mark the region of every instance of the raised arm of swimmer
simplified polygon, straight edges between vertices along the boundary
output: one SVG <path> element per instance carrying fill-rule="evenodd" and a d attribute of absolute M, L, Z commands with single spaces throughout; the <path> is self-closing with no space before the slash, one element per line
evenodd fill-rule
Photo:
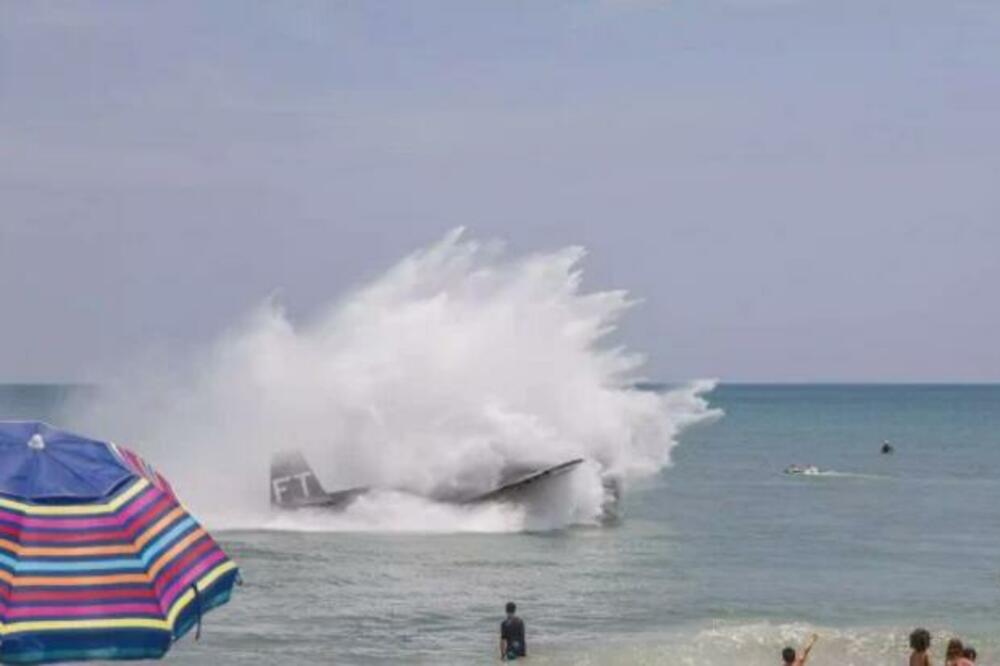
<path fill-rule="evenodd" d="M 811 651 L 814 645 L 818 639 L 818 635 L 813 634 L 803 649 L 800 656 L 792 646 L 787 647 L 782 650 L 782 660 L 785 666 L 805 666 Z"/>
<path fill-rule="evenodd" d="M 805 665 L 813 647 L 818 639 L 818 635 L 814 633 L 811 636 L 809 640 L 803 649 L 802 656 L 798 663 L 798 666 L 805 666 Z"/>

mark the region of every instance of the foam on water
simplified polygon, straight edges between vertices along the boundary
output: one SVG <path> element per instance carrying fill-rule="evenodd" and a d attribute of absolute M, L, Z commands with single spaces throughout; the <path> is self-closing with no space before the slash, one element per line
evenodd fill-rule
<path fill-rule="evenodd" d="M 257 524 L 251 526 L 280 531 L 344 531 L 367 532 L 389 531 L 425 533 L 478 532 L 503 532 L 521 530 L 526 522 L 525 510 L 521 507 L 494 503 L 481 505 L 462 506 L 438 502 L 421 497 L 396 491 L 376 491 L 360 498 L 344 512 L 333 512 L 318 510 L 305 510 L 293 513 L 276 511 L 263 525 Z"/>
<path fill-rule="evenodd" d="M 788 477 L 799 479 L 847 479 L 870 480 L 887 480 L 892 478 L 887 475 L 856 472 L 849 472 L 826 469 L 810 473 L 786 474 Z"/>
<path fill-rule="evenodd" d="M 139 448 L 167 473 L 189 504 L 218 525 L 275 525 L 267 504 L 268 459 L 274 450 L 302 448 L 329 489 L 365 485 L 406 491 L 371 495 L 337 518 L 277 518 L 283 527 L 446 531 L 539 529 L 596 521 L 603 500 L 602 473 L 626 480 L 651 475 L 665 466 L 681 429 L 716 415 L 703 397 L 714 385 L 704 381 L 663 393 L 635 390 L 643 359 L 607 341 L 632 302 L 623 291 L 582 291 L 579 247 L 509 258 L 498 244 L 467 240 L 458 229 L 434 245 L 410 255 L 373 282 L 335 301 L 307 321 L 292 321 L 272 299 L 196 357 L 133 368 L 96 399 L 76 408 L 71 420 Z M 578 456 L 592 462 L 555 487 L 560 494 L 519 515 L 505 508 L 457 509 L 420 499 L 429 492 L 493 488 L 509 463 L 555 464 Z"/>
<path fill-rule="evenodd" d="M 800 650 L 811 634 L 816 633 L 819 637 L 808 662 L 816 666 L 883 666 L 906 663 L 909 655 L 908 636 L 913 627 L 894 626 L 857 628 L 818 627 L 800 623 L 780 623 L 758 622 L 743 623 L 719 622 L 707 627 L 691 627 L 660 634 L 636 636 L 627 641 L 604 642 L 587 651 L 580 651 L 572 648 L 538 652 L 532 655 L 532 663 L 555 665 L 567 664 L 612 666 L 629 664 L 637 666 L 669 664 L 679 666 L 721 665 L 738 664 L 745 666 L 772 666 L 781 662 L 780 651 L 786 645 Z M 950 631 L 939 631 L 932 634 L 932 662 L 936 663 L 941 656 L 948 639 L 958 634 Z M 996 640 L 988 636 L 976 636 L 967 641 L 981 654 L 993 654 L 997 648 Z"/>

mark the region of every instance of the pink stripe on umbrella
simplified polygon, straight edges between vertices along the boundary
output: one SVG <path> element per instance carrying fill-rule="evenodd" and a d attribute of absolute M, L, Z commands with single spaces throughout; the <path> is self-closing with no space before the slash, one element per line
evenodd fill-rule
<path fill-rule="evenodd" d="M 111 617 L 119 618 L 132 615 L 155 615 L 162 618 L 162 611 L 157 603 L 146 602 L 144 603 L 127 603 L 96 605 L 48 606 L 32 606 L 8 608 L 4 614 L 6 619 L 53 618 L 71 617 L 75 618 L 86 617 L 92 617 L 96 618 Z"/>
<path fill-rule="evenodd" d="M 162 605 L 164 609 L 169 609 L 173 604 L 177 597 L 182 593 L 200 576 L 206 571 L 219 562 L 226 559 L 225 555 L 221 550 L 217 550 L 210 556 L 193 567 L 182 577 L 169 586 L 162 594 Z"/>
<path fill-rule="evenodd" d="M 124 511 L 116 515 L 98 518 L 69 518 L 31 517 L 0 510 L 0 520 L 10 522 L 25 528 L 50 528 L 75 530 L 119 525 L 141 510 L 161 492 L 151 487 L 138 497 L 132 500 Z"/>

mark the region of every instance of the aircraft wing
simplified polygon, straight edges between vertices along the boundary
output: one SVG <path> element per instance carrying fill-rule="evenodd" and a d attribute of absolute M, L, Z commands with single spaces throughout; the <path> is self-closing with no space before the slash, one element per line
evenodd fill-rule
<path fill-rule="evenodd" d="M 563 475 L 571 471 L 584 462 L 584 458 L 578 458 L 547 468 L 541 469 L 519 477 L 500 486 L 486 493 L 468 499 L 463 503 L 476 503 L 506 499 L 544 480 Z"/>

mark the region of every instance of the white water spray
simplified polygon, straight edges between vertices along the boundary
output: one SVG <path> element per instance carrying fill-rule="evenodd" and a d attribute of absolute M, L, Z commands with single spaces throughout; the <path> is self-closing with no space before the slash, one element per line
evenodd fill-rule
<path fill-rule="evenodd" d="M 340 529 L 513 530 L 595 522 L 604 501 L 601 474 L 625 479 L 651 475 L 665 466 L 680 429 L 715 415 L 702 396 L 713 387 L 707 381 L 662 394 L 634 389 L 643 359 L 604 343 L 631 304 L 624 291 L 581 292 L 580 248 L 508 258 L 498 245 L 467 240 L 458 229 L 436 244 L 410 255 L 369 285 L 341 299 L 307 322 L 293 323 L 275 302 L 268 302 L 194 361 L 134 371 L 73 416 L 73 421 L 136 448 L 163 470 L 189 505 L 216 526 L 260 526 Z M 409 491 L 372 495 L 339 516 L 277 519 L 268 509 L 268 462 L 273 451 L 302 448 L 328 490 L 363 485 Z M 436 490 L 489 489 L 499 482 L 502 470 L 511 463 L 549 465 L 578 457 L 591 461 L 559 484 L 544 510 L 531 512 L 500 506 L 465 508 L 438 505 L 417 496 Z"/>

